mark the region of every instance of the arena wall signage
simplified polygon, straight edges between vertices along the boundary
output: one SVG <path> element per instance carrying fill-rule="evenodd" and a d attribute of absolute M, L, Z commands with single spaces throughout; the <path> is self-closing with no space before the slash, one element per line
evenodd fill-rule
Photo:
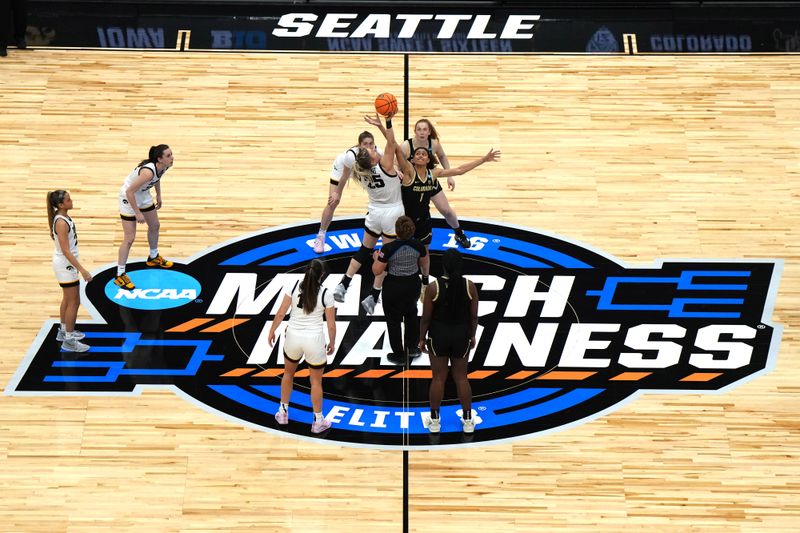
<path fill-rule="evenodd" d="M 324 413 L 334 427 L 320 437 L 345 445 L 403 448 L 474 445 L 534 436 L 580 424 L 612 411 L 644 393 L 690 394 L 727 391 L 771 369 L 775 363 L 782 328 L 770 321 L 782 265 L 777 260 L 669 260 L 644 268 L 631 268 L 607 255 L 568 240 L 521 227 L 467 220 L 464 224 L 473 245 L 464 252 L 466 273 L 480 289 L 478 344 L 469 359 L 477 429 L 470 437 L 462 434 L 455 391 L 447 389 L 442 410 L 442 433 L 433 437 L 424 426 L 430 373 L 426 355 L 406 367 L 392 365 L 386 358 L 389 349 L 381 306 L 368 318 L 358 304 L 373 280 L 366 274 L 355 282 L 337 312 L 337 346 L 326 367 Z M 169 389 L 202 408 L 249 427 L 312 439 L 308 380 L 296 378 L 288 428 L 275 424 L 282 365 L 282 340 L 270 349 L 266 338 L 283 290 L 296 284 L 310 258 L 317 224 L 299 224 L 266 230 L 215 246 L 165 272 L 134 264 L 129 269 L 139 291 L 131 294 L 113 285 L 114 266 L 97 273 L 85 290 L 84 300 L 95 322 L 79 325 L 92 349 L 82 355 L 60 351 L 55 320 L 45 323 L 5 392 L 18 395 L 135 395 L 148 388 Z M 324 258 L 332 273 L 324 284 L 333 288 L 360 242 L 362 218 L 337 219 L 329 232 Z M 431 272 L 438 272 L 441 253 L 457 244 L 443 220 L 435 220 Z"/>
<path fill-rule="evenodd" d="M 732 8 L 614 9 L 608 10 L 574 9 L 566 10 L 506 9 L 466 5 L 461 9 L 433 4 L 429 7 L 380 5 L 358 6 L 261 5 L 193 4 L 191 9 L 177 4 L 140 4 L 136 10 L 120 10 L 118 4 L 77 3 L 68 5 L 44 2 L 30 13 L 29 40 L 31 45 L 180 50 L 212 50 L 425 53 L 508 53 L 553 52 L 619 54 L 644 53 L 714 53 L 791 52 L 797 49 L 786 45 L 789 39 L 776 38 L 776 28 L 782 36 L 800 26 L 800 13 L 794 10 Z"/>

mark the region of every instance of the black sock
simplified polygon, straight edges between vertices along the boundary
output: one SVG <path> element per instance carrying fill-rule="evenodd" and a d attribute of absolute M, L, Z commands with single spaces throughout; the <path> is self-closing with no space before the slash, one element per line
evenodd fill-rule
<path fill-rule="evenodd" d="M 352 278 L 347 276 L 348 275 L 344 275 L 342 278 L 341 283 L 345 288 L 345 289 L 349 288 L 349 286 L 352 280 Z"/>
<path fill-rule="evenodd" d="M 378 288 L 373 287 L 370 294 L 374 299 L 376 303 L 377 302 L 379 298 L 381 290 L 382 289 Z"/>
<path fill-rule="evenodd" d="M 464 234 L 463 229 L 462 229 L 459 227 L 454 229 L 455 234 L 459 236 Z"/>
<path fill-rule="evenodd" d="M 431 418 L 434 419 L 439 419 L 440 417 L 439 409 L 432 409 L 431 412 Z"/>
<path fill-rule="evenodd" d="M 429 284 L 429 275 L 423 275 L 421 276 L 422 284 L 426 286 Z"/>
<path fill-rule="evenodd" d="M 470 420 L 471 418 L 471 409 L 468 410 L 463 412 L 462 417 L 465 420 Z"/>

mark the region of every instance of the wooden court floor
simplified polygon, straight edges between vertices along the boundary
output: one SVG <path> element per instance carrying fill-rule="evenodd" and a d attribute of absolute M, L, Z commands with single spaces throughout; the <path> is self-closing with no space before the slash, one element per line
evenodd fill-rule
<path fill-rule="evenodd" d="M 410 56 L 410 118 L 429 117 L 439 129 L 450 160 L 457 165 L 500 146 L 504 158 L 460 178 L 448 197 L 460 215 L 532 227 L 588 244 L 633 265 L 649 265 L 661 258 L 779 258 L 786 261 L 772 321 L 785 327 L 775 370 L 723 395 L 646 395 L 615 412 L 569 430 L 507 444 L 409 454 L 408 514 L 410 531 L 622 531 L 796 531 L 800 513 L 800 110 L 797 100 L 800 66 L 796 56 Z M 184 259 L 213 245 L 265 227 L 317 219 L 325 201 L 331 159 L 354 140 L 377 92 L 403 93 L 403 56 L 163 53 L 32 50 L 0 61 L 0 232 L 0 384 L 7 385 L 44 321 L 57 318 L 60 292 L 51 272 L 44 192 L 59 187 L 72 191 L 83 263 L 93 270 L 113 263 L 121 236 L 115 197 L 123 179 L 154 143 L 170 144 L 176 163 L 163 182 L 161 253 L 169 258 Z M 0 529 L 7 531 L 400 531 L 403 504 L 402 453 L 305 442 L 245 428 L 196 408 L 169 392 L 147 391 L 137 398 L 0 396 Z M 362 215 L 367 198 L 363 192 L 349 187 L 336 215 Z M 145 256 L 142 233 L 131 257 Z"/>

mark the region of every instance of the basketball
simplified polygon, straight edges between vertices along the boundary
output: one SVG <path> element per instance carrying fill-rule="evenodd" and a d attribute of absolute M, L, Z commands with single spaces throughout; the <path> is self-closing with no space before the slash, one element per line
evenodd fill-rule
<path fill-rule="evenodd" d="M 395 96 L 390 93 L 381 93 L 375 100 L 375 108 L 378 114 L 385 116 L 396 113 L 398 109 L 398 104 Z"/>

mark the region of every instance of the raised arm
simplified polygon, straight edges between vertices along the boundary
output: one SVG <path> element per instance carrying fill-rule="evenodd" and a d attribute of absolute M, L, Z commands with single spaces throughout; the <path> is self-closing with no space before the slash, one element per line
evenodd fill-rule
<path fill-rule="evenodd" d="M 395 151 L 398 146 L 392 126 L 392 118 L 394 114 L 386 116 L 386 128 L 381 123 L 377 113 L 374 117 L 370 116 L 365 116 L 365 121 L 379 129 L 387 141 L 385 149 L 380 162 L 383 169 L 392 169 L 394 165 L 394 160 L 396 155 Z"/>
<path fill-rule="evenodd" d="M 445 177 L 462 175 L 487 162 L 498 161 L 502 151 L 491 149 L 486 155 L 482 157 L 454 168 L 444 169 L 434 169 L 432 172 L 435 177 Z"/>
<path fill-rule="evenodd" d="M 413 180 L 415 171 L 413 165 L 408 161 L 401 144 L 395 144 L 395 153 L 398 166 L 403 175 L 403 185 L 409 185 Z"/>

